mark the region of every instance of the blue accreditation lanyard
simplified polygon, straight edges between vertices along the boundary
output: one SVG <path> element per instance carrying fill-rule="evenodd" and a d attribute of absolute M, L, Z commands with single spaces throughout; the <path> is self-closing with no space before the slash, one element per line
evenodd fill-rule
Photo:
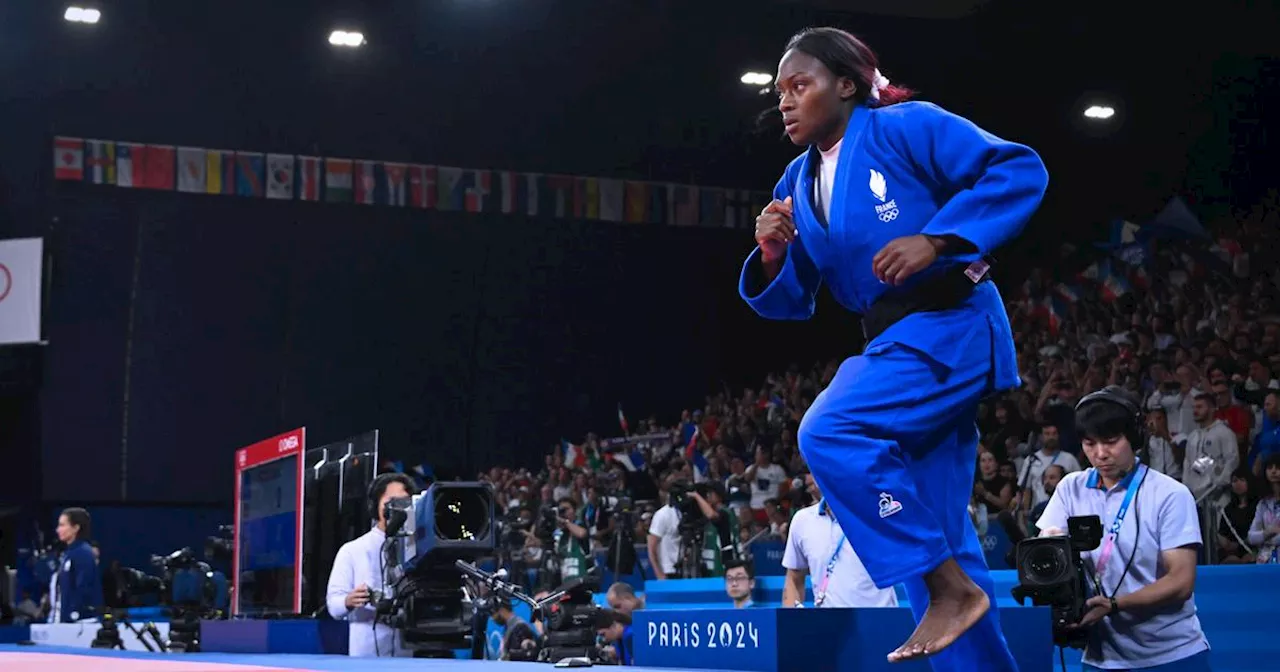
<path fill-rule="evenodd" d="M 1119 484 L 1126 489 L 1125 495 L 1109 529 L 1097 562 L 1096 571 L 1100 578 L 1115 549 L 1115 542 L 1128 510 L 1135 496 L 1136 490 L 1133 486 L 1133 482 L 1147 466 L 1141 463 Z M 1135 544 L 1139 541 L 1135 538 Z"/>
<path fill-rule="evenodd" d="M 847 538 L 842 529 L 840 537 L 829 559 L 825 565 L 824 573 L 820 581 L 819 585 L 815 587 L 815 606 L 821 606 L 825 600 L 830 579 L 843 546 Z M 822 517 L 825 506 L 825 497 L 819 503 L 818 515 Z M 834 521 L 834 516 L 830 515 L 832 519 L 838 527 L 838 521 Z"/>

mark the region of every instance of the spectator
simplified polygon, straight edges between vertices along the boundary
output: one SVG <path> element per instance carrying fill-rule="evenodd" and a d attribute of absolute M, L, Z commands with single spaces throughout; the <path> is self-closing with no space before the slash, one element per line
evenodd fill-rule
<path fill-rule="evenodd" d="M 1252 470 L 1255 475 L 1263 476 L 1262 465 L 1270 455 L 1280 454 L 1280 394 L 1275 391 L 1270 391 L 1265 394 L 1259 433 L 1255 439 L 1252 447 L 1248 454 L 1246 467 Z"/>
<path fill-rule="evenodd" d="M 1231 498 L 1222 515 L 1221 526 L 1219 530 L 1219 553 L 1218 562 L 1225 564 L 1244 564 L 1253 563 L 1256 558 L 1251 547 L 1246 541 L 1249 529 L 1256 512 L 1257 499 L 1251 486 L 1253 481 L 1252 473 L 1242 467 L 1234 472 L 1231 484 Z"/>
<path fill-rule="evenodd" d="M 746 471 L 745 475 L 752 486 L 751 501 L 751 508 L 756 521 L 762 524 L 770 523 L 764 502 L 771 499 L 775 500 L 779 497 L 781 484 L 787 477 L 785 470 L 780 466 L 772 462 L 771 453 L 762 446 L 757 446 L 755 454 L 755 461 Z"/>
<path fill-rule="evenodd" d="M 1215 398 L 1208 394 L 1201 394 L 1194 399 L 1193 416 L 1197 425 L 1196 429 L 1176 439 L 1185 451 L 1183 470 L 1183 482 L 1190 489 L 1198 504 L 1210 503 L 1220 508 L 1226 505 L 1231 478 L 1240 460 L 1235 434 L 1222 421 L 1217 419 Z"/>
<path fill-rule="evenodd" d="M 1037 524 L 1047 505 L 1061 480 L 1066 477 L 1067 473 L 1061 463 L 1047 467 L 1041 477 L 1041 487 L 1047 495 L 1047 499 L 1037 505 L 1029 511 L 1027 517 L 1028 527 L 1031 532 L 1031 536 L 1036 536 L 1040 533 Z"/>
<path fill-rule="evenodd" d="M 656 579 L 679 578 L 676 574 L 680 550 L 680 539 L 679 530 L 680 514 L 668 501 L 654 514 L 649 526 L 647 537 L 648 556 Z M 663 490 L 664 495 L 669 491 L 669 487 Z"/>
<path fill-rule="evenodd" d="M 1267 495 L 1258 502 L 1254 518 L 1249 529 L 1248 541 L 1256 550 L 1256 559 L 1259 564 L 1267 563 L 1274 564 L 1280 563 L 1280 498 L 1280 455 L 1273 454 L 1266 459 L 1263 472 L 1266 480 L 1266 489 Z"/>
<path fill-rule="evenodd" d="M 1147 411 L 1148 448 L 1145 460 L 1150 468 L 1165 474 L 1176 480 L 1181 480 L 1182 474 L 1182 460 L 1181 447 L 1175 445 L 1173 438 L 1169 431 L 1166 412 L 1163 407 L 1157 406 Z"/>
<path fill-rule="evenodd" d="M 985 504 L 988 516 L 994 516 L 1009 508 L 1013 498 L 1014 490 L 1013 483 L 1000 476 L 999 467 L 996 456 L 989 451 L 980 448 L 978 476 L 974 488 L 974 495 L 978 503 Z"/>
<path fill-rule="evenodd" d="M 1050 465 L 1060 465 L 1068 473 L 1080 471 L 1081 466 L 1074 456 L 1060 448 L 1059 425 L 1050 423 L 1044 426 L 1040 433 L 1040 449 L 1025 459 L 1022 469 L 1023 476 L 1022 481 L 1027 484 L 1027 489 L 1022 494 L 1021 508 L 1028 511 L 1049 499 L 1049 495 L 1044 491 L 1042 475 Z M 1074 413 L 1073 406 L 1070 411 Z"/>

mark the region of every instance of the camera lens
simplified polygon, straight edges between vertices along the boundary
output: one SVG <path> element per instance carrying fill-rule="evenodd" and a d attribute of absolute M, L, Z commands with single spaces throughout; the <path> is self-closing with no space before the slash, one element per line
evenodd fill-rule
<path fill-rule="evenodd" d="M 1027 579 L 1040 583 L 1053 583 L 1061 581 L 1067 576 L 1069 569 L 1069 562 L 1062 548 L 1058 546 L 1041 545 L 1030 550 L 1025 558 L 1023 565 Z"/>
<path fill-rule="evenodd" d="M 469 489 L 447 489 L 441 488 L 435 499 L 434 515 L 437 538 L 451 541 L 472 540 L 483 538 L 489 531 L 489 515 L 492 508 L 485 493 L 479 490 Z"/>

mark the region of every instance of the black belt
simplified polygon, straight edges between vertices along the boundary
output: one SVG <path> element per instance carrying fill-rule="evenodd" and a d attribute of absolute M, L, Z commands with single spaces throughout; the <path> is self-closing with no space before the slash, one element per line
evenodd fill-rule
<path fill-rule="evenodd" d="M 974 265 L 958 266 L 938 274 L 905 291 L 885 294 L 875 301 L 862 317 L 863 331 L 867 345 L 892 326 L 909 315 L 922 312 L 933 312 L 951 309 L 963 303 L 974 291 L 979 284 L 991 280 L 989 269 L 994 260 L 984 259 L 988 266 L 976 280 L 970 270 Z"/>

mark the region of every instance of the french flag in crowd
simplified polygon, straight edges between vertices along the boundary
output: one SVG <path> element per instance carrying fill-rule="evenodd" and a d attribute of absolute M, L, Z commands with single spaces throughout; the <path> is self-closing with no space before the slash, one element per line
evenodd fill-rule
<path fill-rule="evenodd" d="M 1066 308 L 1062 301 L 1055 296 L 1046 296 L 1043 302 L 1044 306 L 1044 311 L 1048 326 L 1051 334 L 1056 336 L 1059 332 L 1062 325 L 1066 321 L 1067 312 Z"/>
<path fill-rule="evenodd" d="M 1102 295 L 1105 300 L 1111 302 L 1129 293 L 1130 289 L 1129 283 L 1122 275 L 1110 272 L 1102 283 Z"/>
<path fill-rule="evenodd" d="M 573 444 L 567 441 L 562 439 L 561 442 L 564 453 L 564 465 L 574 468 L 583 468 L 586 464 L 586 457 L 585 452 L 582 447 Z"/>
<path fill-rule="evenodd" d="M 628 423 L 620 403 L 618 405 L 618 420 L 624 436 L 630 435 Z"/>
<path fill-rule="evenodd" d="M 1056 292 L 1062 299 L 1071 304 L 1077 303 L 1081 297 L 1081 290 L 1077 287 L 1063 283 L 1058 283 L 1055 287 Z"/>
<path fill-rule="evenodd" d="M 618 451 L 611 454 L 611 458 L 629 472 L 636 472 L 644 468 L 645 463 L 642 451 L 638 448 L 634 448 L 629 452 Z"/>
<path fill-rule="evenodd" d="M 691 463 L 696 481 L 700 482 L 706 479 L 706 475 L 709 470 L 709 465 L 705 457 L 701 451 L 697 449 L 697 442 L 701 433 L 699 428 L 695 427 L 694 432 L 685 449 L 685 459 Z"/>

